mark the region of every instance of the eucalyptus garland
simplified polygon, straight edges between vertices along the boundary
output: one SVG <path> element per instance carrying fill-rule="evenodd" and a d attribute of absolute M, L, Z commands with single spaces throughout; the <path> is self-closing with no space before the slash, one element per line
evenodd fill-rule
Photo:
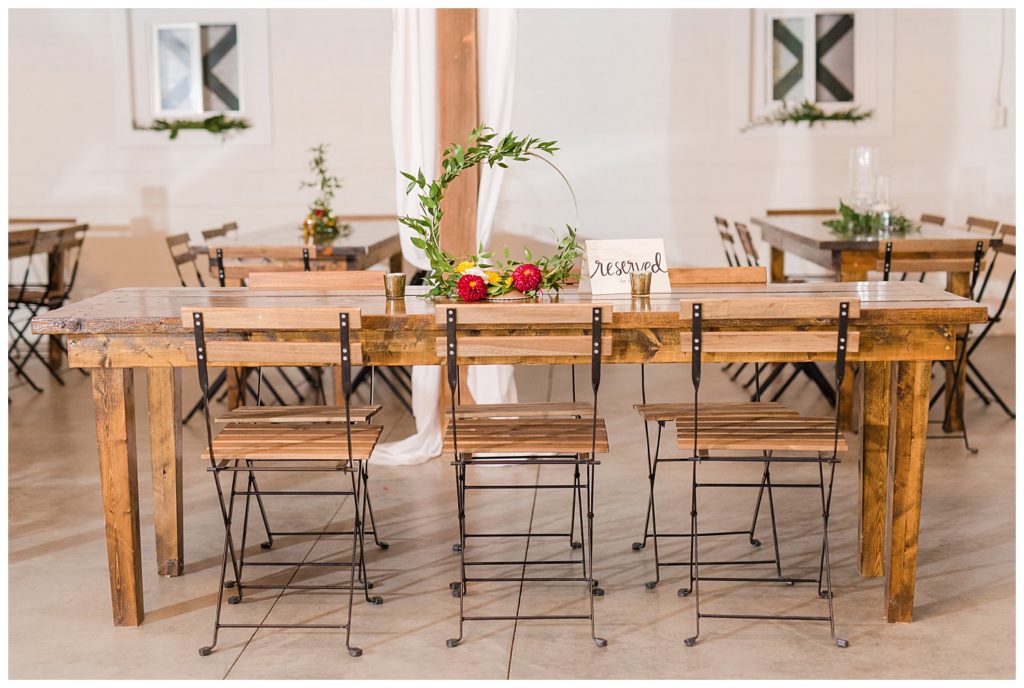
<path fill-rule="evenodd" d="M 843 236 L 856 237 L 874 237 L 887 234 L 904 235 L 920 231 L 921 227 L 904 216 L 894 212 L 887 213 L 867 211 L 863 213 L 859 213 L 851 207 L 840 201 L 839 212 L 840 218 L 823 221 L 823 224 L 834 232 Z"/>
<path fill-rule="evenodd" d="M 175 140 L 181 130 L 203 130 L 226 137 L 230 130 L 243 130 L 251 127 L 251 123 L 244 118 L 233 118 L 223 114 L 219 114 L 203 119 L 176 119 L 172 120 L 156 119 L 148 126 L 143 126 L 133 123 L 133 127 L 137 130 L 170 131 L 170 140 Z"/>
<path fill-rule="evenodd" d="M 805 100 L 799 104 L 792 106 L 785 102 L 776 110 L 762 117 L 757 118 L 743 127 L 740 131 L 745 132 L 757 127 L 770 125 L 807 122 L 811 128 L 819 123 L 834 121 L 839 121 L 855 123 L 872 118 L 874 110 L 863 111 L 855 106 L 847 109 L 827 112 L 809 100 Z"/>
<path fill-rule="evenodd" d="M 527 296 L 534 296 L 540 291 L 557 291 L 573 274 L 575 263 L 584 251 L 576 239 L 576 228 L 566 224 L 567 234 L 557 242 L 557 252 L 551 257 L 534 257 L 527 247 L 521 260 L 513 259 L 508 248 L 504 248 L 503 259 L 498 260 L 481 245 L 475 255 L 457 258 L 440 247 L 440 230 L 443 213 L 441 203 L 449 186 L 460 174 L 481 164 L 507 168 L 510 161 L 527 161 L 544 153 L 552 156 L 558 149 L 555 142 L 527 136 L 519 137 L 510 132 L 501 137 L 490 127 L 481 124 L 470 133 L 468 145 L 452 144 L 442 154 L 441 173 L 436 179 L 428 181 L 421 168 L 416 174 L 402 171 L 402 176 L 409 180 L 407 194 L 417 188 L 421 216 L 403 216 L 398 220 L 413 231 L 412 244 L 424 252 L 432 269 L 426 280 L 430 297 L 451 297 L 458 295 L 465 300 L 498 297 L 517 290 Z"/>

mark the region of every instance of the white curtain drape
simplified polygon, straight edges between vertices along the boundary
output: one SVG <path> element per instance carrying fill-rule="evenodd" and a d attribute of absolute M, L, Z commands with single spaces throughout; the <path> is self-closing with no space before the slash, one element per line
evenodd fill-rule
<path fill-rule="evenodd" d="M 397 9 L 393 11 L 394 24 L 391 81 L 391 115 L 396 169 L 403 171 L 423 170 L 431 175 L 438 167 L 436 47 L 436 18 L 433 9 Z M 515 9 L 480 9 L 477 18 L 479 98 L 480 120 L 502 133 L 510 129 L 517 27 Z M 441 390 L 441 369 L 437 366 L 415 366 L 412 373 L 413 409 L 416 425 L 416 433 L 402 440 L 378 445 L 374 455 L 375 464 L 410 465 L 424 462 L 441 453 L 442 443 L 439 402 Z M 469 391 L 478 403 L 509 403 L 517 401 L 517 395 L 511 366 L 472 366 L 467 377 Z M 483 166 L 481 170 L 478 200 L 476 239 L 485 244 L 490 238 L 499 197 L 503 170 Z M 396 173 L 396 207 L 401 215 L 419 212 L 415 194 L 406 195 L 407 180 Z M 420 269 L 430 269 L 423 252 L 410 244 L 410 229 L 401 226 L 402 256 Z"/>

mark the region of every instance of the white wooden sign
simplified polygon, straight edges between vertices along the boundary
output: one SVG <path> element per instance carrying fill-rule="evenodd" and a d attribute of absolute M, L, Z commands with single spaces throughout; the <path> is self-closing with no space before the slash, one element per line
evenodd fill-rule
<path fill-rule="evenodd" d="M 663 239 L 633 239 L 629 240 L 589 240 L 585 241 L 587 274 L 593 294 L 630 294 L 630 272 L 652 272 L 651 293 L 669 293 L 671 289 L 669 280 Z"/>

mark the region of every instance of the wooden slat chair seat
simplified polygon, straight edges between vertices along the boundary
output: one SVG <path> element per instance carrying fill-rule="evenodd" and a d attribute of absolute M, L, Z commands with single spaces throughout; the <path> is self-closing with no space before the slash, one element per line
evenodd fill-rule
<path fill-rule="evenodd" d="M 244 424 L 236 423 L 227 426 L 213 440 L 214 455 L 218 461 L 231 460 L 243 460 L 304 461 L 321 460 L 344 463 L 348 458 L 347 438 L 333 425 L 320 423 L 300 424 L 258 423 Z M 368 461 L 383 429 L 379 426 L 356 426 L 351 429 L 352 447 L 352 458 L 357 461 Z M 202 454 L 203 459 L 209 462 L 210 456 L 208 447 Z"/>
<path fill-rule="evenodd" d="M 700 409 L 697 425 L 697 449 L 703 451 L 730 450 L 831 452 L 835 446 L 835 419 L 831 417 L 806 417 L 794 412 L 788 414 L 769 411 L 758 408 L 761 404 L 750 402 L 745 409 L 737 409 L 726 412 Z M 675 418 L 678 447 L 690 451 L 694 446 L 694 420 L 692 412 L 688 415 L 680 415 Z M 837 448 L 844 452 L 847 448 L 845 438 L 840 434 Z"/>
<path fill-rule="evenodd" d="M 309 405 L 284 406 L 283 407 L 265 406 L 240 406 L 217 417 L 215 422 L 219 424 L 278 423 L 307 424 L 314 423 L 345 423 L 345 407 L 337 406 Z M 368 423 L 384 407 L 378 403 L 374 405 L 359 405 L 350 407 L 349 420 L 354 423 Z"/>
<path fill-rule="evenodd" d="M 593 435 L 593 422 L 591 418 L 517 418 L 513 419 L 493 418 L 466 418 L 458 420 L 457 431 L 458 451 L 467 454 L 505 452 L 550 453 L 571 454 L 607 453 L 609 449 L 608 434 L 603 418 L 597 418 L 596 442 Z M 450 422 L 445 432 L 444 452 L 454 452 L 454 439 Z"/>
<path fill-rule="evenodd" d="M 530 403 L 458 405 L 455 411 L 459 418 L 507 418 L 578 418 L 593 415 L 593 404 L 582 402 L 532 402 Z M 445 417 L 451 417 L 450 409 L 445 409 Z"/>
<path fill-rule="evenodd" d="M 761 415 L 782 416 L 799 416 L 798 412 L 779 402 L 716 402 L 701 404 L 701 415 L 707 412 L 716 414 L 720 418 L 746 415 L 750 407 L 756 407 Z M 634 408 L 646 421 L 659 422 L 671 422 L 680 417 L 689 417 L 692 422 L 693 403 L 651 403 L 649 404 L 635 404 Z"/>

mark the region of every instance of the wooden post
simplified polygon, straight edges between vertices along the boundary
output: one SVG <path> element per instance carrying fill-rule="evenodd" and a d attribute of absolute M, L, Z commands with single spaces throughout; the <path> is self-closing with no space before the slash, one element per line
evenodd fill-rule
<path fill-rule="evenodd" d="M 437 9 L 436 15 L 439 146 L 439 153 L 452 143 L 466 144 L 468 135 L 479 123 L 478 104 L 477 41 L 477 9 Z M 444 215 L 441 224 L 441 246 L 454 256 L 461 257 L 475 252 L 479 170 L 475 168 L 462 174 L 449 186 L 442 204 Z"/>
<path fill-rule="evenodd" d="M 886 512 L 892 393 L 892 363 L 871 361 L 863 363 L 863 445 L 860 476 L 860 575 L 865 576 L 883 576 L 883 564 L 886 523 Z"/>
<path fill-rule="evenodd" d="M 161 576 L 180 576 L 183 572 L 183 504 L 182 479 L 181 368 L 149 368 L 147 372 L 153 495 L 154 499 L 154 522 L 156 537 L 157 570 Z"/>
<path fill-rule="evenodd" d="M 770 249 L 770 274 L 772 283 L 783 283 L 787 281 L 786 278 L 784 265 L 785 263 L 785 252 L 782 250 L 773 246 Z"/>
<path fill-rule="evenodd" d="M 898 363 L 895 441 L 893 455 L 893 481 L 891 533 L 886 582 L 886 615 L 888 622 L 911 622 L 915 589 L 926 438 L 928 427 L 928 419 L 931 363 L 927 360 Z"/>
<path fill-rule="evenodd" d="M 94 368 L 91 375 L 95 410 L 101 488 L 103 501 L 114 624 L 120 626 L 137 626 L 143 621 L 144 613 L 142 581 L 133 374 L 133 369 L 113 368 Z"/>

